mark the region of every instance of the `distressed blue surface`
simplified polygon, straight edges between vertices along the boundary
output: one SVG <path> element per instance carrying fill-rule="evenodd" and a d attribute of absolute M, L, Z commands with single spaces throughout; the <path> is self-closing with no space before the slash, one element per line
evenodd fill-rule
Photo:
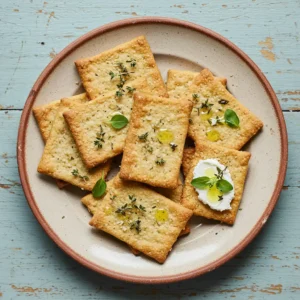
<path fill-rule="evenodd" d="M 300 250 L 299 209 L 300 166 L 299 154 L 300 136 L 300 41 L 300 1 L 251 1 L 247 0 L 231 1 L 141 1 L 127 0 L 120 3 L 116 1 L 70 1 L 0 0 L 0 58 L 1 62 L 0 75 L 0 158 L 0 299 L 25 299 L 30 296 L 40 299 L 181 299 L 185 298 L 206 299 L 300 299 Z M 289 165 L 284 189 L 274 212 L 262 231 L 252 244 L 233 260 L 211 273 L 189 281 L 165 285 L 144 286 L 120 282 L 94 273 L 79 265 L 61 251 L 45 234 L 31 213 L 23 194 L 17 170 L 15 146 L 19 121 L 27 95 L 38 75 L 57 53 L 72 41 L 92 29 L 109 22 L 130 17 L 147 15 L 158 16 L 167 16 L 191 21 L 212 29 L 230 39 L 249 55 L 260 67 L 270 81 L 280 101 L 286 119 L 289 136 Z"/>

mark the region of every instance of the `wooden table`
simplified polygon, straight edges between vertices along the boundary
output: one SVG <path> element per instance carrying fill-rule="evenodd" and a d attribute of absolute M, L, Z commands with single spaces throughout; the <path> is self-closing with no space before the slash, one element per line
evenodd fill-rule
<path fill-rule="evenodd" d="M 0 257 L 0 299 L 22 299 L 33 295 L 38 299 L 178 299 L 186 298 L 207 299 L 300 299 L 300 162 L 299 158 L 300 130 L 300 0 L 286 1 L 270 0 L 208 1 L 149 1 L 127 0 L 122 1 L 84 0 L 78 1 L 0 0 L 0 48 L 1 52 L 0 83 Z M 285 185 L 278 204 L 270 219 L 254 242 L 235 258 L 217 270 L 196 279 L 174 284 L 145 286 L 120 282 L 94 273 L 83 267 L 64 254 L 46 235 L 37 222 L 28 206 L 21 187 L 16 163 L 16 138 L 22 109 L 31 87 L 39 74 L 55 55 L 73 40 L 92 29 L 109 22 L 125 18 L 145 15 L 174 17 L 197 23 L 216 31 L 233 41 L 258 64 L 272 84 L 284 112 L 289 135 L 289 165 Z"/>

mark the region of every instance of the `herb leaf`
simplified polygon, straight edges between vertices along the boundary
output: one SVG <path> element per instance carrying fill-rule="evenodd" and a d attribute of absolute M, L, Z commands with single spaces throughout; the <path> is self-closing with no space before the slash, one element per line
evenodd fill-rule
<path fill-rule="evenodd" d="M 229 103 L 229 101 L 224 99 L 222 99 L 217 102 L 220 104 L 225 105 Z"/>
<path fill-rule="evenodd" d="M 107 185 L 103 177 L 97 181 L 93 188 L 92 193 L 94 198 L 99 198 L 104 195 L 104 194 L 106 190 Z"/>
<path fill-rule="evenodd" d="M 128 119 L 123 115 L 114 115 L 110 121 L 109 122 L 114 129 L 121 129 L 127 125 L 128 123 Z"/>
<path fill-rule="evenodd" d="M 201 177 L 199 177 L 192 180 L 191 183 L 193 186 L 199 189 L 205 189 L 210 186 L 210 183 L 211 179 L 209 177 L 205 176 Z"/>
<path fill-rule="evenodd" d="M 138 136 L 139 140 L 143 141 L 144 143 L 146 141 L 148 136 L 148 132 L 147 132 L 143 134 Z"/>
<path fill-rule="evenodd" d="M 233 185 L 232 187 L 231 183 L 224 179 L 221 179 L 217 181 L 216 185 L 217 189 L 221 191 L 223 193 L 225 193 L 229 192 L 233 189 Z"/>
<path fill-rule="evenodd" d="M 225 112 L 224 117 L 226 124 L 231 127 L 239 127 L 240 120 L 239 119 L 239 118 L 235 112 L 236 111 L 230 110 L 232 109 L 227 109 Z"/>

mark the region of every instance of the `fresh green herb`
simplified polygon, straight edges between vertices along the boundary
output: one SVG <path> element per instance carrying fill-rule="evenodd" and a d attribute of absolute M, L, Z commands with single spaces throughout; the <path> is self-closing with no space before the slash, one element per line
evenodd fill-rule
<path fill-rule="evenodd" d="M 103 177 L 103 175 L 102 174 L 102 178 L 97 181 L 92 190 L 92 194 L 94 198 L 99 198 L 104 195 L 104 194 L 106 190 L 107 185 Z"/>
<path fill-rule="evenodd" d="M 232 109 L 227 109 L 225 112 L 224 117 L 226 124 L 231 127 L 239 127 L 240 120 L 239 119 L 239 118 L 235 112 L 236 111 L 230 110 Z"/>
<path fill-rule="evenodd" d="M 204 108 L 208 109 L 210 111 L 212 106 L 214 105 L 214 104 L 207 102 L 210 100 L 208 99 L 203 103 L 201 105 L 202 110 Z"/>
<path fill-rule="evenodd" d="M 223 195 L 219 195 L 218 198 L 219 198 L 218 201 L 222 201 L 223 199 Z"/>
<path fill-rule="evenodd" d="M 210 183 L 210 178 L 206 176 L 202 176 L 204 177 L 199 177 L 192 180 L 191 183 L 193 186 L 199 189 L 205 189 L 209 187 Z"/>
<path fill-rule="evenodd" d="M 226 166 L 222 171 L 218 166 L 217 168 L 217 174 L 211 178 L 206 176 L 196 178 L 191 181 L 191 184 L 195 187 L 199 189 L 204 189 L 211 188 L 215 185 L 220 192 L 225 193 L 230 192 L 233 188 L 233 187 L 230 182 L 226 181 L 228 180 L 223 179 L 224 173 L 227 168 Z M 223 196 L 221 199 L 219 195 L 219 201 L 223 200 Z"/>
<path fill-rule="evenodd" d="M 129 93 L 133 93 L 136 89 L 137 88 L 133 88 L 129 86 L 126 87 L 126 88 L 128 92 Z"/>
<path fill-rule="evenodd" d="M 162 158 L 158 157 L 157 158 L 155 162 L 156 164 L 162 166 L 160 165 L 164 165 L 166 161 Z"/>
<path fill-rule="evenodd" d="M 134 195 L 128 195 L 128 196 L 131 201 L 132 202 L 136 202 L 136 197 L 135 199 Z"/>
<path fill-rule="evenodd" d="M 117 98 L 119 98 L 123 96 L 124 94 L 124 90 L 120 89 L 118 90 L 117 90 L 115 94 Z"/>
<path fill-rule="evenodd" d="M 146 141 L 148 136 L 148 132 L 147 132 L 143 134 L 138 136 L 139 140 L 143 141 L 144 143 Z"/>
<path fill-rule="evenodd" d="M 115 211 L 117 213 L 125 216 L 126 215 L 126 211 L 128 208 L 127 207 L 127 203 L 125 204 L 119 208 Z"/>
<path fill-rule="evenodd" d="M 115 73 L 112 71 L 109 72 L 110 78 L 111 80 L 117 77 L 119 78 L 119 82 L 117 85 L 118 90 L 117 90 L 115 95 L 119 98 L 123 96 L 125 91 L 123 88 L 124 85 L 130 75 L 130 73 L 134 73 L 133 72 L 129 72 L 125 65 L 121 62 L 117 62 L 116 67 L 117 65 L 118 71 L 118 73 Z"/>
<path fill-rule="evenodd" d="M 144 206 L 140 205 L 139 204 L 139 209 L 145 212 L 146 212 L 146 210 Z"/>
<path fill-rule="evenodd" d="M 103 145 L 102 145 L 105 141 L 104 139 L 105 133 L 103 129 L 102 125 L 100 125 L 100 132 L 98 132 L 96 136 L 96 141 L 95 139 L 94 144 L 99 150 L 100 147 L 101 149 Z"/>
<path fill-rule="evenodd" d="M 217 181 L 216 186 L 220 192 L 221 191 L 222 193 L 226 193 L 232 190 L 233 188 L 233 187 L 230 182 L 226 181 L 228 180 L 221 179 Z"/>
<path fill-rule="evenodd" d="M 194 107 L 195 110 L 197 110 L 197 114 L 199 117 L 200 113 L 201 107 Z"/>
<path fill-rule="evenodd" d="M 229 101 L 224 99 L 222 99 L 217 102 L 220 104 L 225 105 L 229 103 Z"/>
<path fill-rule="evenodd" d="M 141 231 L 141 225 L 140 227 L 141 223 L 141 221 L 142 220 L 138 219 L 137 220 L 132 222 L 130 226 L 130 229 L 135 229 L 137 232 L 138 233 L 142 232 Z"/>
<path fill-rule="evenodd" d="M 72 174 L 73 176 L 78 177 L 82 180 L 85 181 L 89 180 L 89 177 L 85 175 L 80 175 L 78 169 L 73 169 Z"/>
<path fill-rule="evenodd" d="M 109 122 L 110 125 L 115 129 L 121 129 L 127 125 L 128 123 L 128 119 L 123 115 L 116 114 L 118 115 L 114 115 Z"/>
<path fill-rule="evenodd" d="M 173 152 L 174 151 L 175 151 L 178 145 L 172 142 L 169 144 Z"/>
<path fill-rule="evenodd" d="M 211 126 L 215 126 L 219 124 L 224 124 L 224 119 L 222 116 L 221 118 L 218 116 L 215 117 L 217 118 L 212 118 L 208 119 L 208 123 L 209 122 Z"/>
<path fill-rule="evenodd" d="M 198 102 L 199 98 L 199 95 L 195 93 L 192 95 L 194 101 Z"/>
<path fill-rule="evenodd" d="M 126 61 L 128 64 L 129 62 L 131 67 L 135 67 L 137 63 L 135 59 L 131 59 Z"/>
<path fill-rule="evenodd" d="M 150 153 L 153 153 L 153 147 L 148 144 L 147 144 L 142 148 L 145 148 L 146 151 Z"/>

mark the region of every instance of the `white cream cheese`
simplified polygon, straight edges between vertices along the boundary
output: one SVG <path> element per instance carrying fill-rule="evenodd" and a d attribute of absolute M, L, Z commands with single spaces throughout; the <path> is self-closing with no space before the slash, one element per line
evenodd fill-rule
<path fill-rule="evenodd" d="M 234 197 L 234 185 L 230 173 L 227 168 L 223 173 L 223 179 L 227 180 L 233 187 L 233 189 L 229 192 L 222 194 L 215 186 L 211 188 L 207 189 L 200 189 L 194 188 L 198 194 L 198 199 L 203 203 L 207 205 L 211 208 L 218 211 L 231 210 L 231 205 L 230 207 L 231 202 Z M 193 175 L 193 179 L 200 177 L 206 176 L 210 178 L 216 176 L 213 174 L 218 174 L 217 167 L 224 171 L 225 166 L 216 159 L 207 159 L 205 160 L 200 160 L 194 169 Z M 219 200 L 219 196 L 222 196 L 222 200 Z"/>

